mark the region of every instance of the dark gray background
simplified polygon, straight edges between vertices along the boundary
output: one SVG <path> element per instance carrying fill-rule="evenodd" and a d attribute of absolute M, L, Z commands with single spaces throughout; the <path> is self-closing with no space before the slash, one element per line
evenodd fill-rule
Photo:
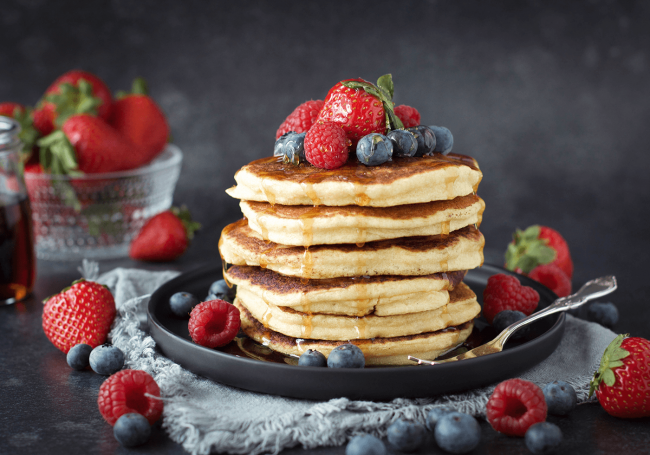
<path fill-rule="evenodd" d="M 187 204 L 204 227 L 185 256 L 174 263 L 146 267 L 188 269 L 218 259 L 217 240 L 222 227 L 240 217 L 237 202 L 225 194 L 237 169 L 253 159 L 271 154 L 276 128 L 297 105 L 308 99 L 322 99 L 332 85 L 345 78 L 360 77 L 373 81 L 389 71 L 395 80 L 396 102 L 418 107 L 424 123 L 448 126 L 455 136 L 454 151 L 475 156 L 485 174 L 479 192 L 488 205 L 481 228 L 486 238 L 486 262 L 500 263 L 513 229 L 539 223 L 558 229 L 569 242 L 575 263 L 574 287 L 598 275 L 616 274 L 621 288 L 612 298 L 622 313 L 616 330 L 650 338 L 650 287 L 645 266 L 650 253 L 649 229 L 648 136 L 650 121 L 650 2 L 638 1 L 304 1 L 92 1 L 3 0 L 0 4 L 0 100 L 34 104 L 57 75 L 76 67 L 97 73 L 114 90 L 128 88 L 134 76 L 147 78 L 152 94 L 168 115 L 175 143 L 186 153 L 174 202 Z M 56 412 L 43 404 L 49 401 L 72 402 L 65 393 L 73 393 L 78 402 L 65 408 L 79 423 L 90 419 L 84 430 L 65 430 L 81 441 L 76 451 L 122 452 L 94 409 L 99 378 L 73 387 L 67 367 L 39 329 L 39 304 L 34 300 L 6 311 L 6 324 L 23 324 L 21 331 L 6 329 L 3 339 L 14 349 L 1 351 L 7 377 L 30 381 L 34 394 L 21 393 L 2 410 L 2 440 L 23 436 L 23 453 L 41 453 L 44 446 L 63 453 L 76 445 L 52 446 L 61 437 Z M 586 406 L 561 425 L 567 439 L 564 453 L 612 453 L 628 442 L 647 448 L 648 435 L 642 422 L 630 423 L 610 418 L 596 405 Z M 42 298 L 59 290 L 76 276 L 76 265 L 40 262 L 36 296 Z M 483 431 L 490 439 L 481 454 L 523 451 L 521 442 Z M 179 453 L 179 447 L 158 439 L 142 450 Z M 142 266 L 126 259 L 102 264 L 103 272 L 116 265 Z M 24 343 L 32 343 L 37 354 L 25 355 Z"/>
<path fill-rule="evenodd" d="M 240 217 L 237 202 L 223 192 L 234 183 L 234 171 L 251 160 L 271 154 L 277 127 L 297 105 L 309 99 L 322 99 L 337 81 L 355 76 L 374 81 L 384 73 L 392 73 L 396 88 L 395 102 L 419 108 L 424 123 L 448 126 L 455 136 L 454 151 L 475 156 L 485 175 L 479 190 L 487 205 L 482 230 L 486 238 L 486 261 L 500 263 L 513 229 L 537 223 L 558 229 L 568 241 L 575 261 L 574 286 L 602 274 L 616 274 L 623 285 L 618 299 L 626 306 L 625 291 L 635 298 L 650 296 L 644 265 L 650 251 L 647 208 L 650 203 L 648 140 L 650 120 L 650 31 L 650 3 L 641 1 L 459 1 L 236 1 L 114 1 L 92 2 L 3 1 L 0 16 L 0 98 L 33 105 L 56 76 L 75 67 L 95 72 L 114 90 L 128 88 L 134 76 L 148 79 L 152 94 L 168 115 L 174 140 L 184 151 L 184 165 L 175 196 L 175 204 L 186 203 L 204 226 L 189 254 L 197 263 L 218 259 L 217 238 L 222 227 Z"/>

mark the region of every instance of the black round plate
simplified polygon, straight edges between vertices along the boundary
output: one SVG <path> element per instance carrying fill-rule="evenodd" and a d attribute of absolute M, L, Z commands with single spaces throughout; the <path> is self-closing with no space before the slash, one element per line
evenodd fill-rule
<path fill-rule="evenodd" d="M 203 299 L 212 282 L 221 278 L 221 265 L 213 265 L 183 274 L 161 286 L 152 296 L 147 311 L 150 333 L 165 356 L 194 373 L 227 385 L 252 391 L 306 399 L 323 400 L 340 397 L 368 400 L 388 400 L 399 397 L 424 397 L 462 391 L 487 385 L 517 375 L 542 361 L 554 351 L 563 336 L 565 320 L 564 313 L 554 314 L 533 323 L 531 333 L 525 342 L 507 344 L 503 352 L 477 358 L 433 366 L 426 365 L 353 369 L 334 369 L 296 366 L 262 361 L 203 347 L 192 342 L 189 336 L 186 320 L 175 317 L 169 308 L 168 300 L 175 292 L 186 291 Z M 483 290 L 490 276 L 497 273 L 513 273 L 488 264 L 468 272 L 464 282 L 472 288 L 481 303 Z M 517 275 L 522 284 L 535 288 L 540 295 L 539 309 L 546 307 L 556 299 L 555 293 L 525 276 Z"/>

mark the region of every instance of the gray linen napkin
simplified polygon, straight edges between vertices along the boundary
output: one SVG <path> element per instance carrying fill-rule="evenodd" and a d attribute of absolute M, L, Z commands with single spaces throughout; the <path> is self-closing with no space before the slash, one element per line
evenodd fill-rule
<path fill-rule="evenodd" d="M 484 416 L 486 403 L 496 384 L 463 393 L 423 399 L 398 399 L 388 402 L 353 401 L 343 398 L 321 402 L 286 398 L 250 392 L 222 385 L 195 375 L 155 351 L 155 341 L 146 333 L 145 310 L 150 294 L 164 282 L 176 276 L 177 272 L 156 272 L 119 268 L 97 277 L 97 264 L 84 262 L 84 276 L 109 286 L 115 296 L 118 314 L 110 335 L 113 344 L 125 352 L 127 368 L 144 370 L 151 374 L 160 386 L 165 403 L 163 425 L 171 438 L 191 454 L 207 454 L 212 451 L 239 454 L 277 453 L 284 449 L 296 446 L 307 448 L 342 445 L 355 433 L 369 433 L 381 437 L 385 436 L 387 427 L 399 417 L 424 423 L 429 409 L 445 405 L 476 416 Z M 520 376 L 541 386 L 560 378 L 573 385 L 577 392 L 579 402 L 587 401 L 588 384 L 605 348 L 616 335 L 606 328 L 567 315 L 566 329 L 560 345 L 550 357 Z"/>

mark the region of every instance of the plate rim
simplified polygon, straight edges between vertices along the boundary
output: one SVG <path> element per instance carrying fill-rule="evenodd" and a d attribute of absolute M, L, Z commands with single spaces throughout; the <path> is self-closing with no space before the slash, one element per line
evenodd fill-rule
<path fill-rule="evenodd" d="M 539 345 L 546 347 L 549 352 L 537 361 L 520 369 L 514 368 L 515 375 L 541 362 L 556 349 L 562 338 L 566 318 L 564 313 L 555 314 L 556 320 L 548 330 L 530 341 L 495 354 L 437 366 L 389 366 L 373 368 L 353 369 L 348 368 L 338 369 L 299 366 L 262 361 L 239 356 L 198 345 L 179 336 L 166 327 L 153 313 L 161 295 L 178 282 L 197 279 L 202 276 L 214 272 L 215 280 L 221 275 L 221 267 L 213 264 L 208 264 L 181 274 L 160 286 L 152 295 L 147 305 L 147 320 L 149 327 L 149 333 L 156 342 L 157 349 L 166 357 L 196 374 L 202 374 L 203 370 L 198 372 L 166 354 L 161 346 L 166 344 L 165 337 L 180 347 L 197 353 L 202 356 L 211 356 L 227 366 L 238 365 L 246 369 L 264 369 L 263 374 L 282 375 L 299 371 L 301 375 L 308 377 L 313 374 L 331 379 L 354 378 L 367 378 L 399 380 L 422 380 L 422 376 L 429 376 L 432 368 L 445 373 L 467 369 L 480 368 L 486 365 L 507 363 L 509 358 L 519 356 L 524 352 Z M 484 264 L 482 267 L 468 271 L 473 273 L 488 272 L 490 276 L 496 273 L 506 273 L 518 277 L 523 285 L 531 286 L 540 292 L 540 297 L 552 303 L 557 297 L 551 290 L 525 276 L 514 273 L 496 265 Z M 257 389 L 230 383 L 207 376 L 210 380 L 253 391 L 297 398 L 310 398 L 301 393 L 278 393 L 263 386 Z M 333 397 L 347 396 L 338 394 L 324 394 Z M 431 393 L 425 395 L 417 394 L 412 396 L 432 396 Z M 369 398 L 374 395 L 370 393 L 364 398 Z M 467 389 L 481 387 L 477 385 Z M 393 398 L 405 396 L 401 394 Z"/>

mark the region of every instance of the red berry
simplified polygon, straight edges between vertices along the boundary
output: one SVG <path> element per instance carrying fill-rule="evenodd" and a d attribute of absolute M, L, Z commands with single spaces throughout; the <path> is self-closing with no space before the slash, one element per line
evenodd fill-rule
<path fill-rule="evenodd" d="M 562 269 L 553 263 L 549 264 L 538 266 L 530 272 L 528 276 L 532 279 L 539 282 L 553 291 L 558 297 L 564 297 L 571 294 L 571 282 Z"/>
<path fill-rule="evenodd" d="M 335 169 L 341 167 L 347 161 L 349 153 L 349 147 L 351 143 L 345 132 L 338 124 L 326 122 L 317 122 L 306 134 L 304 143 L 306 159 L 314 166 L 324 169 Z"/>
<path fill-rule="evenodd" d="M 187 248 L 195 230 L 200 229 L 201 225 L 193 221 L 188 210 L 184 207 L 174 208 L 156 215 L 146 222 L 130 245 L 129 256 L 133 259 L 147 261 L 171 261 L 181 256 Z"/>
<path fill-rule="evenodd" d="M 534 225 L 522 230 L 516 229 L 513 241 L 509 244 L 506 253 L 506 268 L 510 270 L 522 269 L 524 274 L 528 274 L 537 266 L 551 263 L 556 265 L 562 269 L 570 280 L 573 274 L 573 265 L 569 250 L 568 245 L 562 236 L 556 231 L 548 227 L 538 225 Z"/>
<path fill-rule="evenodd" d="M 567 276 L 570 280 L 573 275 L 573 263 L 570 254 L 567 242 L 561 235 L 560 233 L 553 229 L 544 226 L 540 226 L 540 231 L 539 238 L 548 240 L 548 246 L 552 248 L 556 251 L 556 258 L 552 263 L 558 266 Z"/>
<path fill-rule="evenodd" d="M 540 298 L 538 293 L 533 288 L 521 285 L 518 279 L 511 275 L 501 274 L 497 274 L 490 277 L 483 293 L 483 306 L 482 311 L 489 324 L 499 312 L 506 310 L 520 311 L 526 315 L 530 315 L 537 307 Z"/>
<path fill-rule="evenodd" d="M 101 385 L 97 401 L 100 413 L 111 426 L 123 415 L 129 413 L 142 414 L 152 425 L 161 417 L 164 406 L 160 397 L 160 389 L 154 379 L 146 371 L 126 369 L 113 374 Z"/>
<path fill-rule="evenodd" d="M 85 343 L 94 348 L 105 342 L 116 313 L 116 309 L 114 299 L 110 291 L 104 286 L 94 282 L 79 280 L 70 287 L 48 299 L 43 309 L 42 322 L 44 333 L 55 346 L 66 354 L 76 344 Z"/>
<path fill-rule="evenodd" d="M 342 127 L 354 146 L 364 136 L 374 132 L 382 134 L 386 133 L 386 113 L 382 101 L 361 88 L 348 88 L 341 82 L 359 82 L 372 85 L 362 79 L 351 79 L 340 82 L 330 89 L 325 99 L 323 107 L 318 116 L 318 120 L 324 122 L 335 123 Z"/>
<path fill-rule="evenodd" d="M 545 421 L 547 413 L 547 406 L 542 390 L 532 382 L 520 379 L 510 379 L 499 384 L 490 397 L 486 407 L 487 420 L 496 431 L 512 436 L 518 436 L 523 437 L 530 426 L 537 423 Z"/>
<path fill-rule="evenodd" d="M 322 109 L 324 102 L 321 100 L 311 100 L 305 102 L 300 105 L 285 119 L 276 132 L 276 140 L 287 132 L 292 131 L 299 133 L 305 132 L 309 130 L 316 120 L 321 109 Z"/>
<path fill-rule="evenodd" d="M 619 335 L 606 349 L 599 368 L 592 381 L 590 391 L 590 397 L 594 390 L 601 405 L 610 415 L 623 418 L 637 418 L 650 416 L 650 340 L 634 337 L 625 338 L 629 335 Z"/>
<path fill-rule="evenodd" d="M 194 342 L 200 345 L 211 348 L 223 346 L 227 344 L 234 339 L 241 325 L 239 310 L 233 305 L 222 300 L 217 299 L 204 302 L 193 308 L 188 325 L 189 332 L 191 337 Z"/>
<path fill-rule="evenodd" d="M 410 106 L 404 105 L 399 105 L 394 108 L 394 113 L 398 116 L 406 128 L 414 127 L 420 125 L 421 118 L 419 112 L 414 108 Z"/>

